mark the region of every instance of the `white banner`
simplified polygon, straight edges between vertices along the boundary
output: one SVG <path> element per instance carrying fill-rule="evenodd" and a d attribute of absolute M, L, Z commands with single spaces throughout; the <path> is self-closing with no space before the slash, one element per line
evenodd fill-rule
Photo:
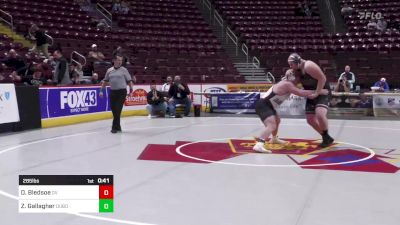
<path fill-rule="evenodd" d="M 16 94 L 14 84 L 0 84 L 0 124 L 6 123 L 17 122 L 20 120 Z"/>
<path fill-rule="evenodd" d="M 374 95 L 373 98 L 373 105 L 374 115 L 378 117 L 381 116 L 400 116 L 400 96 L 398 95 Z"/>

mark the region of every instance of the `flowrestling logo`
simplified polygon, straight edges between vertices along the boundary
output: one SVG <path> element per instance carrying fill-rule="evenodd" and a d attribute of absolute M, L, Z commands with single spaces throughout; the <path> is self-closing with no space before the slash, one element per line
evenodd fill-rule
<path fill-rule="evenodd" d="M 359 12 L 359 15 L 360 19 L 364 20 L 368 20 L 370 19 L 375 20 L 379 20 L 383 18 L 382 13 L 380 12 Z"/>
<path fill-rule="evenodd" d="M 87 112 L 89 111 L 89 107 L 96 107 L 97 105 L 97 94 L 96 90 L 72 90 L 70 91 L 61 91 L 60 94 L 60 99 L 61 109 L 69 109 L 71 113 L 83 112 Z"/>

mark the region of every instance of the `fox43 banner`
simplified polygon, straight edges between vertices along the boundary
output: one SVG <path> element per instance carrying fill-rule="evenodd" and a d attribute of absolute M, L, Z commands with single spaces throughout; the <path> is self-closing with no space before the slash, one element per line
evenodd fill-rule
<path fill-rule="evenodd" d="M 0 84 L 0 124 L 6 123 L 17 122 L 20 120 L 19 116 L 19 112 L 17 99 L 14 84 Z"/>

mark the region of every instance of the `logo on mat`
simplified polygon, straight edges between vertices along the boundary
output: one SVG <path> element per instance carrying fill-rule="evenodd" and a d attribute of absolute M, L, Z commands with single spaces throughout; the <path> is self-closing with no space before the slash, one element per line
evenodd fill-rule
<path fill-rule="evenodd" d="M 6 100 L 9 100 L 10 98 L 10 94 L 11 96 L 10 92 L 5 92 L 5 96 Z"/>
<path fill-rule="evenodd" d="M 384 173 L 396 173 L 399 169 L 397 161 L 399 160 L 395 154 L 390 154 L 387 151 L 382 154 L 378 154 L 370 149 L 355 145 L 342 143 L 336 143 L 328 148 L 321 149 L 318 145 L 320 141 L 301 139 L 285 139 L 289 143 L 284 145 L 276 144 L 266 144 L 266 148 L 272 151 L 272 154 L 257 153 L 252 149 L 256 142 L 254 139 L 226 139 L 228 140 L 215 142 L 213 141 L 195 142 L 179 141 L 173 144 L 148 144 L 138 158 L 140 160 L 145 160 L 194 163 L 221 163 L 235 165 L 232 161 L 227 159 L 241 157 L 246 166 L 253 163 L 258 164 L 254 157 L 249 161 L 249 157 L 242 157 L 242 156 L 250 154 L 258 154 L 256 157 L 280 159 L 279 161 L 284 161 L 285 165 L 276 165 L 282 167 L 297 167 L 303 169 L 333 170 L 359 172 Z M 238 162 L 240 159 L 235 159 L 234 162 Z M 274 165 L 267 165 L 273 167 Z"/>
<path fill-rule="evenodd" d="M 143 89 L 136 89 L 136 90 L 131 93 L 131 94 L 126 97 L 125 106 L 143 105 L 146 105 L 147 103 L 147 92 Z"/>

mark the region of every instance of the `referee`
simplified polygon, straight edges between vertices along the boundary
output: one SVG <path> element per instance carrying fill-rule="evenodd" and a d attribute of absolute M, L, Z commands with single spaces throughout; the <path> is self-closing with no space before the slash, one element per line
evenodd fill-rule
<path fill-rule="evenodd" d="M 102 84 L 99 95 L 103 98 L 103 91 L 107 83 L 110 83 L 110 103 L 113 116 L 113 122 L 112 126 L 111 133 L 121 132 L 120 120 L 122 108 L 125 101 L 127 94 L 127 90 L 126 88 L 129 83 L 130 90 L 130 94 L 133 90 L 133 83 L 136 79 L 133 76 L 133 81 L 131 76 L 126 68 L 122 66 L 123 57 L 119 55 L 115 55 L 113 58 L 113 67 L 109 68 L 106 73 L 105 77 L 102 82 Z"/>

